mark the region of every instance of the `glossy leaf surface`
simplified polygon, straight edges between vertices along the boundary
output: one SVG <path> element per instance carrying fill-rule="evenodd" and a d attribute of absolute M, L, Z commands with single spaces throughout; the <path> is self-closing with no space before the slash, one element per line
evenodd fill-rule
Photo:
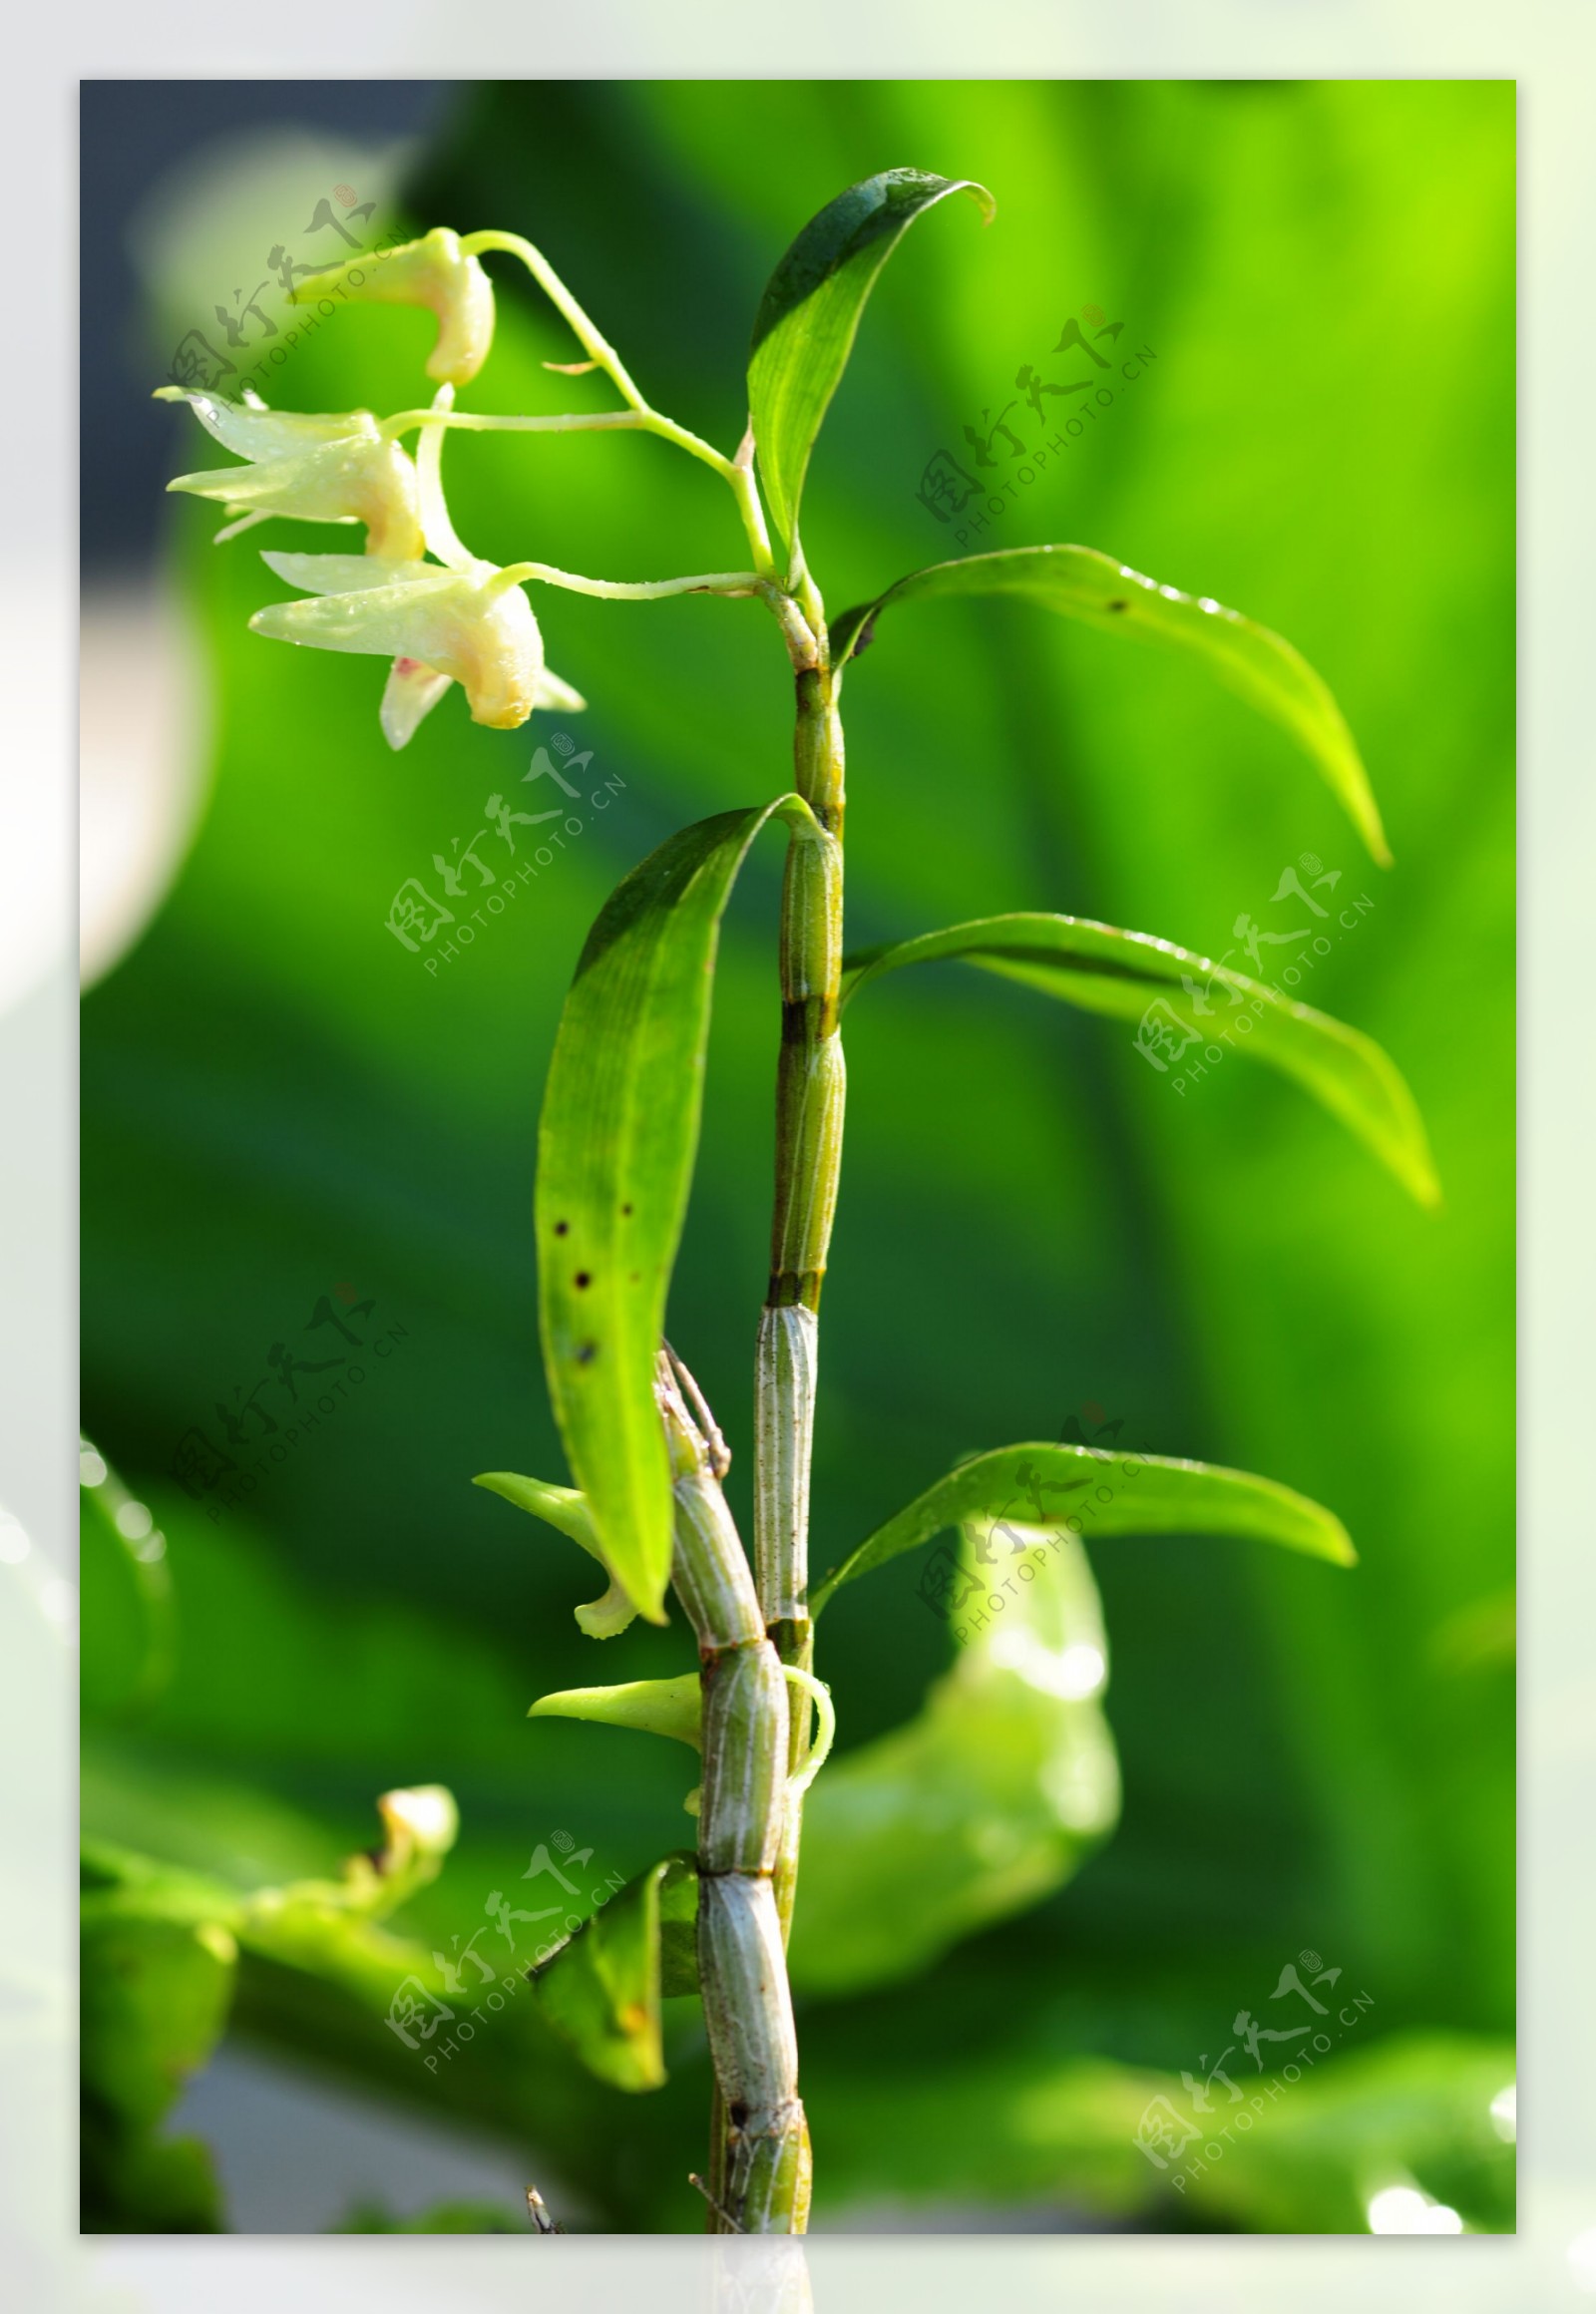
<path fill-rule="evenodd" d="M 542 1329 L 547 1378 L 565 1442 L 603 1560 L 641 1614 L 661 1622 L 671 1554 L 672 1509 L 666 1453 L 653 1394 L 653 1368 L 696 1152 L 718 928 L 734 878 L 755 835 L 773 815 L 813 832 L 807 807 L 790 795 L 766 806 L 716 815 L 671 837 L 626 877 L 607 902 L 586 944 L 561 1020 L 543 1107 L 536 1206 Z"/>
<path fill-rule="evenodd" d="M 1224 1534 L 1264 1540 L 1344 1566 L 1356 1563 L 1356 1552 L 1339 1518 L 1306 1497 L 1271 1480 L 1200 1462 L 1034 1441 L 996 1449 L 963 1462 L 872 1535 L 824 1579 L 813 1595 L 815 1616 L 842 1585 L 929 1541 L 947 1527 L 982 1516 L 1063 1528 L 1089 1535 Z"/>
<path fill-rule="evenodd" d="M 766 288 L 755 323 L 748 374 L 749 400 L 761 472 L 777 528 L 790 541 L 796 540 L 799 506 L 813 444 L 848 361 L 865 303 L 884 264 L 913 220 L 953 192 L 970 191 L 990 221 L 997 205 L 986 189 L 968 180 L 951 180 L 912 169 L 894 169 L 853 185 L 812 217 L 784 254 Z"/>
<path fill-rule="evenodd" d="M 844 1001 L 870 978 L 912 964 L 959 958 L 1087 1010 L 1139 1022 L 1134 1047 L 1158 1074 L 1178 1073 L 1183 1054 L 1223 1038 L 1227 1050 L 1251 1054 L 1290 1075 L 1355 1133 L 1422 1205 L 1435 1205 L 1440 1194 L 1422 1122 L 1406 1082 L 1383 1048 L 1364 1034 L 1274 987 L 1162 940 L 1067 916 L 1023 913 L 980 920 L 852 957 Z"/>
<path fill-rule="evenodd" d="M 1379 812 L 1357 744 L 1329 687 L 1297 649 L 1273 630 L 1207 597 L 1196 597 L 1146 577 L 1095 550 L 1075 545 L 1045 545 L 975 556 L 922 569 L 832 622 L 832 655 L 839 666 L 868 645 L 881 612 L 894 603 L 933 596 L 1012 594 L 1104 630 L 1195 653 L 1233 690 L 1292 735 L 1339 799 L 1377 863 L 1389 866 L 1391 858 Z"/>

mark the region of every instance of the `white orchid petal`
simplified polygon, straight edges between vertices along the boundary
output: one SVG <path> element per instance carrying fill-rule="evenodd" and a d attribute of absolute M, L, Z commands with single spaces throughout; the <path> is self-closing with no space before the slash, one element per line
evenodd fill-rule
<path fill-rule="evenodd" d="M 283 581 L 304 591 L 323 595 L 367 591 L 379 587 L 442 584 L 452 583 L 454 575 L 431 563 L 419 560 L 382 558 L 370 555 L 312 554 L 262 551 L 261 560 Z"/>
<path fill-rule="evenodd" d="M 264 606 L 249 619 L 251 630 L 268 636 L 322 648 L 387 656 L 418 656 L 417 607 L 412 588 L 396 586 Z"/>
<path fill-rule="evenodd" d="M 397 751 L 406 745 L 420 723 L 447 690 L 453 678 L 406 656 L 394 660 L 380 707 L 380 725 L 390 746 Z"/>
<path fill-rule="evenodd" d="M 383 438 L 368 413 L 349 418 L 302 418 L 295 414 L 238 409 L 209 396 L 182 393 L 212 434 L 250 459 L 247 465 L 181 476 L 168 485 L 171 490 L 222 501 L 229 506 L 313 521 L 359 521 L 367 527 L 369 552 L 390 557 L 420 556 L 425 546 L 418 515 L 415 465 L 399 443 Z"/>
<path fill-rule="evenodd" d="M 188 402 L 207 431 L 235 455 L 255 461 L 293 454 L 322 442 L 338 439 L 377 440 L 380 436 L 374 417 L 369 412 L 317 415 L 271 410 L 255 396 L 243 405 L 231 403 L 217 395 L 177 388 L 164 389 L 161 398 Z"/>
<path fill-rule="evenodd" d="M 225 524 L 214 536 L 213 544 L 224 544 L 249 529 L 271 518 L 268 510 L 256 510 L 239 516 Z M 233 513 L 229 507 L 228 514 Z"/>
<path fill-rule="evenodd" d="M 407 659 L 464 686 L 473 720 L 492 728 L 515 729 L 532 715 L 545 670 L 542 635 L 526 593 L 493 566 L 476 562 L 463 572 L 367 558 L 267 555 L 262 559 L 285 581 L 314 589 L 318 598 L 265 606 L 248 622 L 255 632 L 300 644 Z"/>
<path fill-rule="evenodd" d="M 534 687 L 534 709 L 574 713 L 586 710 L 589 703 L 586 698 L 545 665 Z"/>
<path fill-rule="evenodd" d="M 443 492 L 441 476 L 441 462 L 446 426 L 423 426 L 415 457 L 417 503 L 420 525 L 428 550 L 450 568 L 463 570 L 472 567 L 475 561 L 454 530 Z M 453 409 L 454 387 L 447 383 L 440 386 L 432 404 L 434 410 L 446 413 Z"/>

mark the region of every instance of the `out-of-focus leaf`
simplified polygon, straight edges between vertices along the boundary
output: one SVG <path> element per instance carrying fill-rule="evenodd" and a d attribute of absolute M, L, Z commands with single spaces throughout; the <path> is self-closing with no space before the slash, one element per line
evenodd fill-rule
<path fill-rule="evenodd" d="M 656 2089 L 666 2080 L 660 2035 L 661 1961 L 661 1886 L 671 1872 L 672 1859 L 664 1859 L 633 1879 L 536 1969 L 533 1980 L 544 2015 L 597 2077 L 628 2093 Z"/>
<path fill-rule="evenodd" d="M 126 1884 L 109 1858 L 86 1862 L 82 1917 L 81 2016 L 84 2224 L 95 2231 L 120 2227 L 177 2232 L 217 2230 L 221 2223 L 214 2180 L 205 2150 L 192 2139 L 162 2140 L 155 2133 L 189 2077 L 206 2063 L 225 2027 L 236 1973 L 235 1899 L 183 1876 L 146 1868 L 135 1887 Z"/>
<path fill-rule="evenodd" d="M 148 1506 L 135 1499 L 89 1440 L 80 1445 L 80 1596 L 82 1639 L 79 1691 L 84 1712 L 132 1719 L 147 1710 L 167 1688 L 174 1668 L 176 1635 L 166 1540 Z"/>
<path fill-rule="evenodd" d="M 162 2120 L 188 2077 L 206 2062 L 224 2026 L 236 1962 L 235 1903 L 219 1894 L 214 1909 L 185 1886 L 153 1878 L 133 1895 L 120 1888 L 86 1893 L 83 1906 L 83 2028 L 85 2075 L 97 2095 L 126 2121 L 149 2127 Z"/>
<path fill-rule="evenodd" d="M 1214 601 L 1161 584 L 1095 550 L 1069 544 L 1003 550 L 930 567 L 909 576 L 831 623 L 833 656 L 839 666 L 873 640 L 875 621 L 889 604 L 929 596 L 1012 593 L 1096 627 L 1191 651 L 1207 662 L 1228 686 L 1297 739 L 1345 808 L 1377 863 L 1392 864 L 1379 811 L 1357 745 L 1330 688 L 1294 646 L 1267 627 Z"/>
<path fill-rule="evenodd" d="M 428 2210 L 403 2218 L 392 2215 L 378 2202 L 361 2202 L 353 2208 L 345 2222 L 332 2230 L 338 2233 L 523 2233 L 528 2230 L 526 2221 L 494 2203 L 467 2200 L 440 2202 Z"/>
<path fill-rule="evenodd" d="M 811 1610 L 817 1616 L 838 1588 L 965 1520 L 1009 1515 L 1027 1525 L 1063 1528 L 1092 1535 L 1225 1534 L 1261 1539 L 1345 1566 L 1357 1562 L 1352 1542 L 1340 1520 L 1312 1500 L 1277 1482 L 1201 1462 L 1033 1441 L 989 1451 L 958 1465 L 863 1543 L 819 1584 Z"/>
<path fill-rule="evenodd" d="M 576 1719 L 651 1732 L 701 1748 L 701 1682 L 695 1672 L 675 1679 L 634 1682 L 615 1686 L 563 1691 L 543 1697 L 530 1708 L 528 1717 Z"/>
<path fill-rule="evenodd" d="M 1245 2099 L 1233 2107 L 1222 2087 L 1210 2091 L 1209 2135 L 1187 2141 L 1187 2169 L 1215 2141 L 1221 2156 L 1176 2188 L 1173 2161 L 1159 2169 L 1140 2148 L 1143 2118 L 1168 2114 L 1189 2132 L 1190 2096 L 1177 2076 L 1088 2058 L 1059 2059 L 1042 2048 L 990 2061 L 978 2053 L 895 2072 L 866 2064 L 809 2103 L 812 2124 L 850 2180 L 850 2196 L 923 2207 L 969 2196 L 999 2208 L 1043 2204 L 1123 2216 L 1143 2212 L 1179 2226 L 1206 2225 L 1280 2234 L 1367 2233 L 1369 2198 L 1388 2184 L 1411 2179 L 1481 2232 L 1512 2229 L 1514 2157 L 1490 2124 L 1489 2101 L 1514 2074 L 1512 2045 L 1458 2036 L 1405 2034 L 1322 2056 L 1295 2081 L 1226 2066 Z M 1246 2130 L 1231 2125 L 1238 2112 L 1250 2117 Z"/>
<path fill-rule="evenodd" d="M 863 309 L 877 277 L 902 235 L 917 216 L 952 193 L 966 190 L 976 197 L 990 223 L 997 204 L 985 188 L 969 180 L 951 180 L 912 169 L 893 169 L 851 186 L 812 217 L 786 251 L 767 284 L 755 322 L 748 373 L 749 403 L 761 471 L 776 526 L 796 545 L 799 507 L 813 444 L 849 359 Z"/>
<path fill-rule="evenodd" d="M 83 1908 L 87 1982 L 89 1940 L 130 1921 L 162 1931 L 161 1949 L 171 1963 L 198 1969 L 167 1930 L 182 1929 L 214 1953 L 236 1959 L 237 1948 L 339 1986 L 369 2006 L 385 2007 L 405 1977 L 417 1974 L 416 1949 L 384 1933 L 377 1923 L 435 1877 L 458 1829 L 454 1801 L 441 1786 L 386 1792 L 377 1803 L 386 1834 L 381 1849 L 348 1857 L 340 1880 L 302 1879 L 244 1894 L 102 1843 L 85 1849 Z M 437 1991 L 441 1975 L 423 1955 L 422 1980 L 429 1991 Z M 114 2020 L 115 2035 L 130 2039 L 121 2016 Z M 130 2041 L 138 2064 L 139 2044 L 136 2035 Z"/>
<path fill-rule="evenodd" d="M 851 956 L 845 1000 L 872 977 L 912 964 L 959 958 L 1084 1009 L 1142 1023 L 1135 1049 L 1161 1074 L 1171 1065 L 1160 1054 L 1159 1010 L 1172 1016 L 1187 1035 L 1207 1043 L 1223 1037 L 1229 1049 L 1259 1057 L 1294 1078 L 1362 1140 L 1422 1205 L 1435 1205 L 1440 1194 L 1421 1118 L 1406 1082 L 1383 1048 L 1364 1034 L 1273 987 L 1160 939 L 1062 915 L 1018 913 L 972 922 Z"/>
<path fill-rule="evenodd" d="M 961 1655 L 912 1723 L 853 1752 L 822 1772 L 808 1797 L 792 1949 L 793 1981 L 805 1989 L 841 1993 L 915 1974 L 960 1938 L 1038 1901 L 1066 1881 L 1116 1820 L 1120 1784 L 1112 1741 L 1098 1701 L 1106 1680 L 1107 1654 L 1096 1590 L 1080 1543 L 1043 1527 L 998 1529 L 985 1521 L 967 1529 L 949 1593 L 968 1602 L 956 1615 Z"/>
<path fill-rule="evenodd" d="M 603 1567 L 603 1560 L 582 1492 L 512 1473 L 498 1472 L 478 1475 L 472 1482 L 499 1495 L 568 1535 Z M 635 1618 L 636 1611 L 622 1588 L 610 1574 L 607 1590 L 599 1599 L 575 1609 L 577 1624 L 590 1636 L 601 1639 L 620 1635 Z"/>
<path fill-rule="evenodd" d="M 1463 1674 L 1511 1668 L 1516 1661 L 1516 1589 L 1510 1588 L 1466 1603 L 1444 1619 L 1430 1636 L 1430 1658 L 1436 1669 L 1446 1674 Z"/>
<path fill-rule="evenodd" d="M 799 841 L 821 834 L 802 799 L 790 794 L 762 807 L 717 815 L 671 837 L 626 877 L 607 902 L 588 938 L 561 1020 L 542 1111 L 536 1205 L 543 1345 L 551 1396 L 604 1562 L 642 1615 L 661 1623 L 671 1555 L 672 1509 L 666 1452 L 653 1393 L 653 1369 L 696 1151 L 719 923 L 735 876 L 756 834 L 774 816 L 786 820 Z"/>

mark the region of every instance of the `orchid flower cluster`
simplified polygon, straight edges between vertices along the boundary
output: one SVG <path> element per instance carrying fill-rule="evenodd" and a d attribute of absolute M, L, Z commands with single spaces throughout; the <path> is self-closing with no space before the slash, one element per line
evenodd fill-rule
<path fill-rule="evenodd" d="M 766 595 L 789 631 L 808 624 L 779 579 L 752 476 L 750 443 L 731 461 L 647 406 L 616 356 L 537 249 L 514 234 L 487 231 L 464 237 L 442 226 L 395 250 L 380 269 L 351 282 L 349 264 L 312 277 L 295 294 L 312 299 L 337 286 L 349 299 L 412 304 L 432 310 L 440 327 L 425 368 L 438 387 L 431 405 L 379 420 L 369 411 L 313 416 L 271 409 L 249 388 L 238 402 L 175 386 L 159 388 L 157 398 L 189 403 L 206 432 L 247 464 L 180 476 L 168 488 L 220 502 L 228 518 L 217 544 L 273 517 L 365 527 L 362 554 L 261 553 L 268 570 L 308 599 L 266 605 L 248 621 L 253 632 L 302 645 L 390 658 L 379 723 L 390 746 L 401 749 L 453 682 L 462 685 L 473 720 L 494 729 L 517 729 L 539 708 L 578 712 L 585 698 L 547 666 L 541 628 L 524 588 L 529 579 L 611 598 L 644 599 L 688 591 Z M 757 568 L 650 582 L 606 582 L 528 562 L 501 567 L 473 555 L 455 533 L 441 483 L 442 438 L 450 427 L 536 431 L 635 428 L 660 434 L 714 467 L 733 488 Z M 455 411 L 456 389 L 470 384 L 490 355 L 495 325 L 494 289 L 479 255 L 494 248 L 521 257 L 571 325 L 588 358 L 544 366 L 571 376 L 602 369 L 621 391 L 623 410 L 545 417 L 495 417 Z M 412 431 L 420 436 L 414 456 L 403 445 Z"/>

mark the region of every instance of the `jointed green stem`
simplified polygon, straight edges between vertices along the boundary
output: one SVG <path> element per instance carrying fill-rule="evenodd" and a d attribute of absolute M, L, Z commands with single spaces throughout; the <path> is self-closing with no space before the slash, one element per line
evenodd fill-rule
<path fill-rule="evenodd" d="M 818 1312 L 839 1180 L 845 1096 L 845 1068 L 839 1024 L 843 916 L 844 755 L 832 673 L 823 662 L 801 667 L 797 675 L 796 784 L 822 827 L 824 840 L 790 846 L 783 895 L 780 944 L 782 1039 L 778 1068 L 776 1176 L 770 1282 L 756 1349 L 755 1556 L 764 1622 L 784 1665 L 810 1671 L 814 1642 L 808 1608 L 809 1491 L 818 1350 Z M 801 1808 L 796 1794 L 788 1797 L 775 1893 L 784 1940 L 790 1932 L 801 1835 Z M 806 1751 L 808 1712 L 791 1713 L 789 1774 L 798 1772 Z M 820 623 L 820 603 L 811 590 L 813 614 Z"/>
<path fill-rule="evenodd" d="M 504 584 L 533 578 L 604 598 L 642 600 L 696 591 L 759 595 L 778 620 L 797 676 L 795 783 L 821 830 L 789 846 L 779 942 L 782 1015 L 770 1287 L 759 1330 L 756 1382 L 755 1583 L 719 1486 L 724 1451 L 689 1376 L 667 1353 L 655 1380 L 676 1493 L 673 1585 L 697 1635 L 703 1687 L 703 1779 L 698 1849 L 698 1964 L 715 2079 L 708 2194 L 712 2229 L 801 2234 L 807 2227 L 811 2162 L 784 1955 L 795 1891 L 803 1791 L 823 1758 L 833 1725 L 828 1702 L 811 1677 L 812 1629 L 807 1606 L 808 1509 L 819 1306 L 839 1177 L 845 1082 L 839 1020 L 842 938 L 843 748 L 822 603 L 795 540 L 785 579 L 773 555 L 754 472 L 751 430 L 731 460 L 648 406 L 617 355 L 537 248 L 520 236 L 491 230 L 463 238 L 465 254 L 504 250 L 523 261 L 627 406 L 621 412 L 510 418 L 455 413 L 445 392 L 434 410 L 402 412 L 385 429 L 392 437 L 420 428 L 418 467 L 437 536 L 456 548 L 436 476 L 443 434 L 450 425 L 481 431 L 634 430 L 656 433 L 712 468 L 733 490 L 755 569 L 650 582 L 599 581 L 528 561 L 501 571 Z M 823 1733 L 811 1746 L 810 1712 L 819 1704 Z"/>
<path fill-rule="evenodd" d="M 655 1387 L 670 1458 L 675 1506 L 673 1585 L 697 1637 L 703 1693 L 703 1774 L 698 1837 L 698 1967 L 717 2090 L 709 2192 L 712 2211 L 726 2210 L 740 2231 L 790 2233 L 806 2230 L 810 2172 L 809 2132 L 798 2093 L 797 2049 L 773 1880 L 783 1842 L 789 1783 L 788 1683 L 768 1638 L 748 1562 L 721 1491 L 718 1434 L 688 1411 L 687 1399 L 702 1404 L 684 1369 L 667 1352 L 659 1359 Z"/>

